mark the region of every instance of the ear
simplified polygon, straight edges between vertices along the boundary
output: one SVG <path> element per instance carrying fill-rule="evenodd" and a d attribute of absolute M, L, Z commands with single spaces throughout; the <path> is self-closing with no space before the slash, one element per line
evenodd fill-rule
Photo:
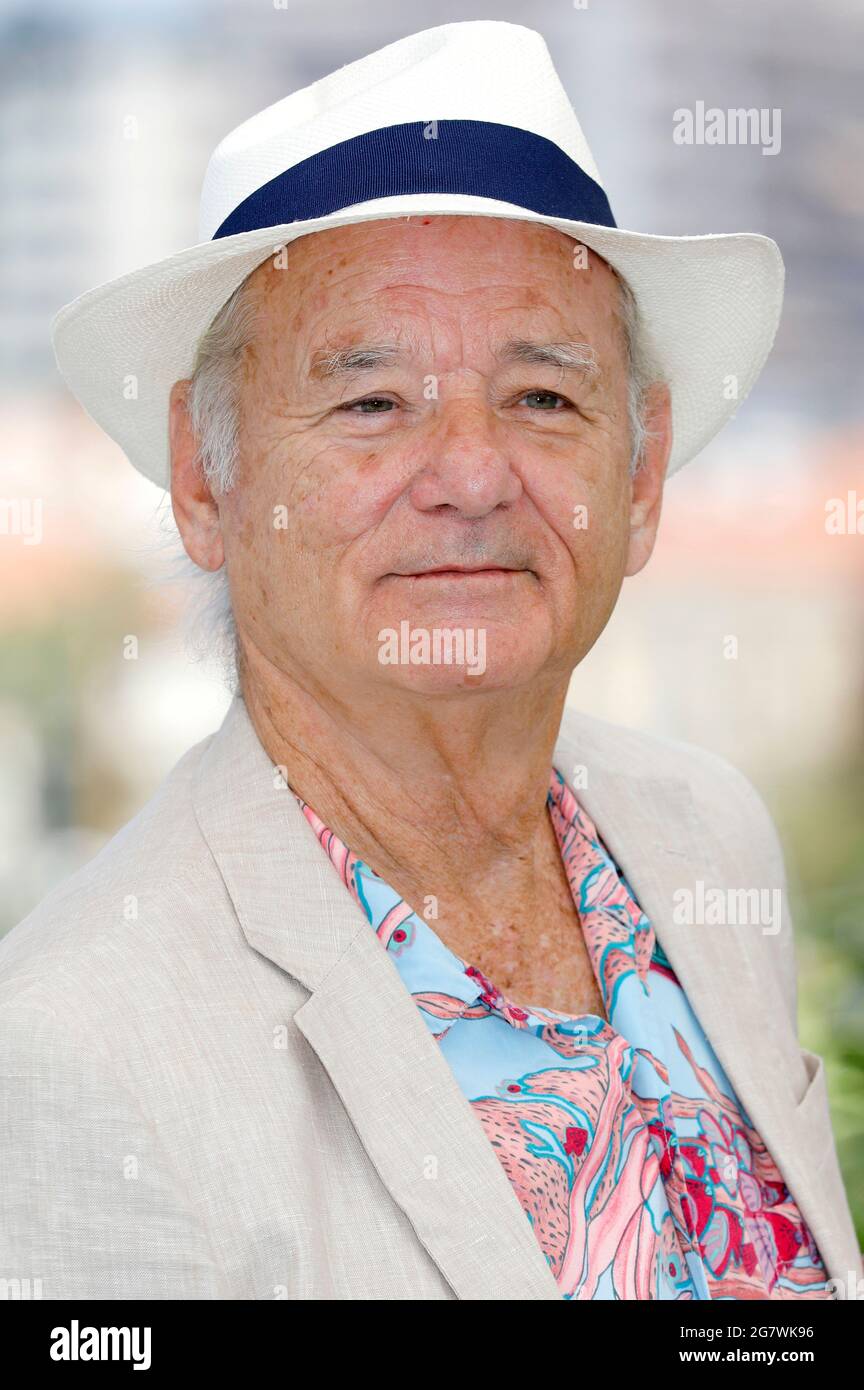
<path fill-rule="evenodd" d="M 201 568 L 210 571 L 218 570 L 224 561 L 224 550 L 218 504 L 198 460 L 198 441 L 193 431 L 187 404 L 190 380 L 175 382 L 171 390 L 169 410 L 169 434 L 171 458 L 171 493 L 173 513 L 187 554 Z"/>
<path fill-rule="evenodd" d="M 653 550 L 659 524 L 666 471 L 672 444 L 671 399 L 669 387 L 658 382 L 647 389 L 644 412 L 647 435 L 640 467 L 631 481 L 630 516 L 629 520 L 630 532 L 625 576 L 635 575 L 645 566 Z"/>

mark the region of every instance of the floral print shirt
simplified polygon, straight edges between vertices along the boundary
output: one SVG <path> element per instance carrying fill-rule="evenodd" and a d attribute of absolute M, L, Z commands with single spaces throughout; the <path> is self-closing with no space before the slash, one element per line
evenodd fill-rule
<path fill-rule="evenodd" d="M 607 1017 L 567 1014 L 511 1000 L 480 971 L 448 949 L 433 928 L 333 833 L 298 795 L 299 806 L 348 890 L 352 893 L 407 987 L 505 1170 L 565 1299 L 781 1299 L 831 1297 L 819 1252 L 771 1156 L 738 1099 L 643 911 L 560 772 L 552 767 L 547 803 Z"/>

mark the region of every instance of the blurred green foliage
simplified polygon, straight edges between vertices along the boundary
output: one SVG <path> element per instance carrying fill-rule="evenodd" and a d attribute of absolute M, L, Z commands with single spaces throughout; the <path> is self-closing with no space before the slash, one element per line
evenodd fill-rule
<path fill-rule="evenodd" d="M 833 1123 L 839 1158 L 860 1243 L 864 1248 L 864 748 L 842 769 L 827 769 L 809 778 L 775 786 L 770 801 L 786 854 L 797 949 L 799 989 L 799 1029 L 801 1045 L 824 1056 Z"/>

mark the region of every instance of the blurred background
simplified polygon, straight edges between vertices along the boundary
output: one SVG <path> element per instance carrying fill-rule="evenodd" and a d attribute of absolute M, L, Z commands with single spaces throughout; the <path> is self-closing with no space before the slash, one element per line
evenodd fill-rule
<path fill-rule="evenodd" d="M 0 281 L 4 320 L 0 382 L 0 934 L 13 925 L 137 811 L 188 745 L 217 728 L 230 696 L 216 669 L 190 659 L 181 631 L 189 593 L 171 574 L 179 543 L 164 495 L 136 473 L 63 387 L 49 344 L 49 321 L 60 305 L 97 284 L 194 243 L 203 168 L 218 139 L 255 111 L 368 51 L 430 25 L 471 18 L 508 19 L 541 30 L 587 134 L 620 226 L 662 234 L 758 231 L 778 240 L 787 263 L 787 298 L 779 339 L 754 393 L 716 442 L 669 484 L 657 551 L 645 572 L 628 581 L 604 636 L 574 675 L 570 700 L 591 714 L 695 742 L 730 759 L 754 781 L 773 813 L 785 847 L 797 936 L 801 1044 L 824 1055 L 841 1165 L 864 1243 L 864 456 L 861 79 L 864 9 L 852 0 L 700 0 L 568 0 L 424 5 L 415 0 L 158 0 L 145 6 L 113 0 L 42 0 L 39 6 L 0 0 Z M 708 106 L 780 109 L 782 146 L 773 156 L 754 146 L 675 144 L 673 111 Z M 830 499 L 840 499 L 853 524 L 837 535 L 825 526 Z M 138 659 L 129 661 L 128 636 L 138 637 Z"/>

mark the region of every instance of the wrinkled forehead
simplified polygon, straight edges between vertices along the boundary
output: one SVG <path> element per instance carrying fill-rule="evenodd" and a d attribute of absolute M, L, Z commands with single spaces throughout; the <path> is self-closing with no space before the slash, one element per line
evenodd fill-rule
<path fill-rule="evenodd" d="M 511 307 L 555 318 L 576 311 L 583 320 L 606 319 L 620 309 L 621 282 L 616 272 L 594 251 L 559 229 L 528 220 L 484 217 L 427 215 L 367 222 L 320 230 L 296 239 L 256 269 L 249 277 L 261 316 L 259 326 L 288 327 L 304 338 L 329 330 L 355 330 L 361 317 L 379 315 L 386 307 L 407 312 L 415 305 L 420 311 L 467 315 Z"/>

